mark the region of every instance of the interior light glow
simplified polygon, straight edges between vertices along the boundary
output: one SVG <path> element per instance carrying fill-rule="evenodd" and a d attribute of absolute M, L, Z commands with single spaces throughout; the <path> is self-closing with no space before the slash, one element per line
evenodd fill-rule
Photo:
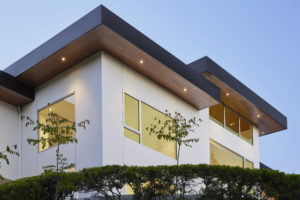
<path fill-rule="evenodd" d="M 144 62 L 142 59 L 138 62 L 141 64 L 145 63 Z"/>
<path fill-rule="evenodd" d="M 66 60 L 65 56 L 64 58 L 63 56 L 61 59 L 62 62 L 65 62 Z"/>
<path fill-rule="evenodd" d="M 187 90 L 187 88 L 184 88 L 183 91 L 186 92 Z"/>

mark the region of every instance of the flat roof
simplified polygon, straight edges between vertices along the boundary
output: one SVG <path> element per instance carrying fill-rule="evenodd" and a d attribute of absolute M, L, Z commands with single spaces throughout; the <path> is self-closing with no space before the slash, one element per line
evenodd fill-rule
<path fill-rule="evenodd" d="M 287 118 L 275 108 L 229 73 L 211 59 L 206 56 L 189 64 L 190 67 L 194 69 L 197 73 L 221 88 L 221 102 L 230 107 L 243 116 L 255 124 L 259 126 L 260 135 L 264 135 L 286 129 L 287 127 Z"/>

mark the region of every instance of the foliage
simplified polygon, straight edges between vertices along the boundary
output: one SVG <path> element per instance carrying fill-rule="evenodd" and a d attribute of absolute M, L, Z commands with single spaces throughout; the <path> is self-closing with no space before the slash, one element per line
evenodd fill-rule
<path fill-rule="evenodd" d="M 42 150 L 47 146 L 51 147 L 56 145 L 56 163 L 52 165 L 44 166 L 43 169 L 47 172 L 61 172 L 66 169 L 68 169 L 74 166 L 74 163 L 69 164 L 63 154 L 60 153 L 60 146 L 70 143 L 78 143 L 76 137 L 73 137 L 78 127 L 85 129 L 87 124 L 89 124 L 89 120 L 85 120 L 78 123 L 73 122 L 61 116 L 57 113 L 53 112 L 49 109 L 48 117 L 45 121 L 45 123 L 43 123 L 38 120 L 35 123 L 30 117 L 26 116 L 26 126 L 34 126 L 33 131 L 38 133 L 38 135 L 40 131 L 43 135 L 37 139 L 33 138 L 26 139 L 28 143 L 34 145 L 32 146 L 38 145 L 42 145 Z"/>
<path fill-rule="evenodd" d="M 151 166 L 147 167 L 109 166 L 85 169 L 76 173 L 49 173 L 34 177 L 26 178 L 0 185 L 0 200 L 15 199 L 21 200 L 26 199 L 55 199 L 57 179 L 58 181 L 58 199 L 72 198 L 76 192 L 81 192 L 85 193 L 92 192 L 103 199 L 116 200 L 120 200 L 123 189 L 126 184 L 132 187 L 134 194 L 133 198 L 137 200 L 150 200 L 177 199 L 179 196 L 174 189 L 175 177 L 178 177 L 184 187 L 182 189 L 183 199 L 189 199 L 193 194 L 193 199 L 202 200 L 208 200 L 212 199 L 217 200 L 250 200 L 267 199 L 267 197 L 275 197 L 276 200 L 284 200 L 299 199 L 300 193 L 300 175 L 290 174 L 286 174 L 276 171 L 260 169 L 251 170 L 237 167 L 221 166 L 213 166 L 203 164 L 199 165 Z M 260 197 L 263 192 L 267 195 Z"/>
<path fill-rule="evenodd" d="M 181 146 L 183 145 L 187 147 L 192 147 L 191 143 L 197 142 L 200 140 L 197 138 L 190 138 L 190 133 L 194 132 L 194 128 L 195 126 L 199 126 L 199 122 L 203 121 L 201 119 L 197 119 L 194 117 L 188 120 L 184 118 L 182 114 L 176 111 L 173 115 L 166 110 L 165 113 L 165 119 L 163 120 L 156 118 L 154 118 L 154 123 L 150 125 L 152 126 L 146 128 L 146 130 L 149 130 L 149 134 L 154 134 L 156 135 L 158 139 L 163 139 L 167 141 L 171 141 L 176 143 L 177 147 L 176 158 L 177 156 L 177 166 L 179 163 L 180 154 Z"/>
<path fill-rule="evenodd" d="M 5 150 L 6 151 L 0 152 L 0 169 L 2 164 L 1 161 L 1 160 L 5 161 L 8 166 L 10 164 L 8 155 L 14 155 L 19 156 L 19 153 L 15 150 L 17 149 L 17 145 L 12 145 L 14 146 L 7 146 Z M 3 177 L 0 173 L 0 180 L 4 178 Z"/>

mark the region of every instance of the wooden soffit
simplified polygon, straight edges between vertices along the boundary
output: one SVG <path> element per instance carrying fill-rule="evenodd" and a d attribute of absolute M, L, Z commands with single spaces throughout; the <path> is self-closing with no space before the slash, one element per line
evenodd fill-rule
<path fill-rule="evenodd" d="M 11 74 L 16 77 L 16 80 L 33 88 L 37 87 L 61 73 L 98 51 L 104 51 L 110 54 L 129 66 L 162 86 L 178 96 L 198 109 L 209 107 L 216 104 L 220 99 L 220 89 L 199 75 L 185 64 L 141 33 L 104 7 L 100 6 L 33 51 L 6 69 L 6 72 Z"/>
<path fill-rule="evenodd" d="M 218 65 L 209 58 L 208 57 L 204 57 L 188 65 L 191 67 L 208 80 L 217 86 L 221 89 L 221 102 L 225 105 L 229 107 L 242 116 L 254 124 L 259 128 L 259 135 L 261 136 L 276 132 L 283 130 L 287 128 L 287 118 L 264 100 L 240 82 Z"/>

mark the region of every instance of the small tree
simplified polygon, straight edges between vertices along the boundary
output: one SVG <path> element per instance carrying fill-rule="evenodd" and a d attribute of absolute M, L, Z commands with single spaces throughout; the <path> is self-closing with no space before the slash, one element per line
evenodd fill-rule
<path fill-rule="evenodd" d="M 158 139 L 163 139 L 167 141 L 175 142 L 177 147 L 176 150 L 177 166 L 176 171 L 175 182 L 175 186 L 172 190 L 171 195 L 173 199 L 177 199 L 176 195 L 179 190 L 179 200 L 185 199 L 185 196 L 187 184 L 190 180 L 186 180 L 183 178 L 180 179 L 178 175 L 178 169 L 180 157 L 180 153 L 182 145 L 191 148 L 191 143 L 195 143 L 200 140 L 197 138 L 190 138 L 190 134 L 194 132 L 194 127 L 198 127 L 200 122 L 203 120 L 193 117 L 188 120 L 184 118 L 182 114 L 176 111 L 173 115 L 166 110 L 165 113 L 165 120 L 157 119 L 159 118 L 154 118 L 154 122 L 151 126 L 146 128 L 146 130 L 149 130 L 149 134 L 155 134 Z"/>
<path fill-rule="evenodd" d="M 2 164 L 1 161 L 3 161 L 4 160 L 8 166 L 10 164 L 9 160 L 8 155 L 14 155 L 19 156 L 19 153 L 15 150 L 17 149 L 17 145 L 16 144 L 12 146 L 7 146 L 5 151 L 0 152 L 0 167 L 0 169 Z M 0 173 L 0 180 L 2 180 L 4 178 Z"/>
<path fill-rule="evenodd" d="M 165 120 L 157 119 L 159 118 L 154 118 L 154 123 L 150 125 L 152 126 L 146 128 L 146 130 L 149 130 L 149 135 L 154 134 L 156 135 L 158 139 L 163 139 L 167 141 L 175 142 L 177 146 L 176 152 L 177 162 L 177 167 L 179 164 L 180 153 L 182 145 L 192 148 L 191 143 L 197 142 L 200 140 L 197 138 L 190 138 L 190 133 L 194 133 L 194 126 L 199 127 L 199 123 L 203 120 L 197 119 L 194 117 L 188 120 L 182 116 L 182 114 L 176 111 L 173 115 L 166 110 L 165 113 Z"/>
<path fill-rule="evenodd" d="M 45 121 L 45 123 L 42 123 L 39 121 L 34 122 L 30 117 L 26 116 L 26 126 L 34 126 L 33 131 L 38 133 L 42 132 L 42 136 L 37 139 L 31 138 L 27 139 L 28 143 L 34 145 L 32 146 L 38 145 L 42 145 L 43 150 L 47 146 L 51 147 L 56 145 L 56 163 L 51 165 L 45 166 L 42 168 L 47 172 L 61 172 L 66 169 L 73 167 L 74 163 L 69 164 L 64 156 L 60 151 L 61 145 L 72 143 L 78 143 L 77 138 L 73 137 L 78 127 L 85 129 L 87 124 L 89 124 L 90 120 L 85 120 L 78 123 L 73 122 L 65 118 L 54 112 L 50 111 L 48 113 L 48 117 Z"/>

